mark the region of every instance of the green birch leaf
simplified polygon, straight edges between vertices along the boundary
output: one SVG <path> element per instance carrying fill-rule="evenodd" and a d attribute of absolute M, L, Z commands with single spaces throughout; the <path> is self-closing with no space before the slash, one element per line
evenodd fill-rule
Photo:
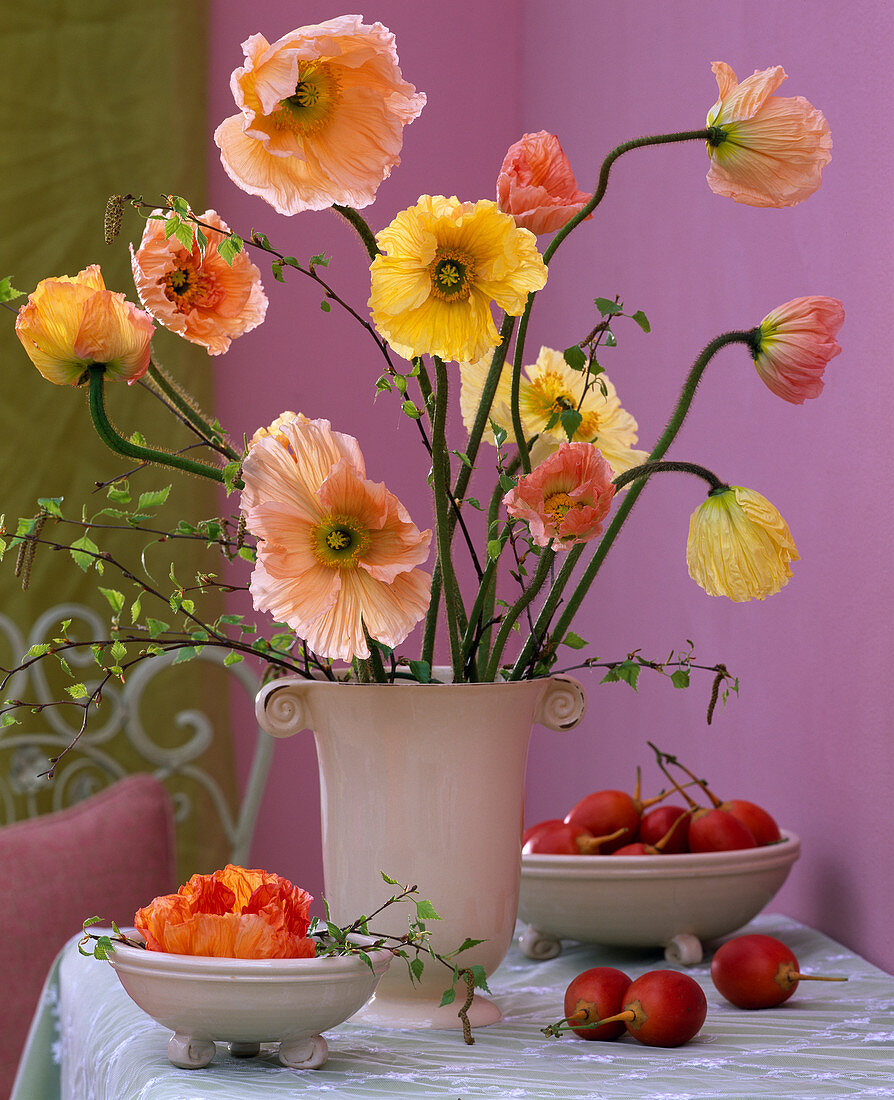
<path fill-rule="evenodd" d="M 194 241 L 194 233 L 192 225 L 181 220 L 175 227 L 174 234 L 179 242 L 188 252 L 192 252 Z"/>
<path fill-rule="evenodd" d="M 130 609 L 131 623 L 136 624 L 140 618 L 141 610 L 141 596 L 138 596 L 133 602 Z"/>
<path fill-rule="evenodd" d="M 244 660 L 244 655 L 232 651 L 227 653 L 224 659 L 224 665 L 229 667 Z"/>
<path fill-rule="evenodd" d="M 467 968 L 472 974 L 475 987 L 482 989 L 487 992 L 491 992 L 489 989 L 486 978 L 486 973 L 484 967 L 480 965 L 474 965 Z"/>
<path fill-rule="evenodd" d="M 70 551 L 72 557 L 75 563 L 82 571 L 86 572 L 89 568 L 97 560 L 91 555 L 98 554 L 99 549 L 96 543 L 85 534 L 71 544 Z"/>
<path fill-rule="evenodd" d="M 567 365 L 573 370 L 578 371 L 582 371 L 586 365 L 587 361 L 587 356 L 581 347 L 577 345 L 573 345 L 563 351 L 563 357 Z"/>
<path fill-rule="evenodd" d="M 416 981 L 420 981 L 424 970 L 424 961 L 418 956 L 409 961 L 409 968 Z"/>
<path fill-rule="evenodd" d="M 622 306 L 618 303 L 612 300 L 600 297 L 593 300 L 596 307 L 602 316 L 613 316 L 622 313 Z"/>
<path fill-rule="evenodd" d="M 440 1007 L 447 1006 L 455 1002 L 456 994 L 455 988 L 452 987 L 444 991 L 440 1003 Z"/>
<path fill-rule="evenodd" d="M 83 683 L 78 683 L 67 686 L 65 690 L 73 699 L 86 698 L 89 694 L 86 687 Z"/>
<path fill-rule="evenodd" d="M 561 412 L 560 417 L 563 429 L 569 441 L 571 441 L 580 426 L 583 418 L 581 413 L 575 409 L 566 409 Z"/>
<path fill-rule="evenodd" d="M 116 590 L 99 587 L 99 590 L 106 599 L 113 611 L 115 616 L 118 617 L 123 609 L 125 600 L 123 594 Z"/>
<path fill-rule="evenodd" d="M 154 508 L 159 507 L 166 502 L 172 486 L 168 485 L 163 489 L 141 493 L 137 506 L 137 510 L 141 511 L 146 508 Z"/>
<path fill-rule="evenodd" d="M 690 673 L 688 669 L 677 669 L 672 673 L 670 678 L 673 686 L 678 689 L 683 689 L 690 686 Z"/>
<path fill-rule="evenodd" d="M 430 920 L 440 920 L 441 918 L 432 905 L 430 901 L 422 899 L 416 902 L 416 910 L 417 920 L 421 921 Z"/>
<path fill-rule="evenodd" d="M 62 497 L 42 497 L 38 499 L 38 505 L 49 514 L 57 518 L 63 518 L 63 514 L 60 506 L 63 499 Z"/>
<path fill-rule="evenodd" d="M 574 632 L 569 631 L 561 643 L 575 650 L 579 650 L 584 648 L 590 644 L 588 642 Z"/>
<path fill-rule="evenodd" d="M 651 327 L 647 317 L 642 310 L 638 310 L 630 316 L 646 334 L 651 332 Z"/>
<path fill-rule="evenodd" d="M 0 278 L 0 302 L 5 302 L 12 301 L 23 296 L 25 292 L 20 291 L 13 287 L 11 283 L 11 276 Z"/>
<path fill-rule="evenodd" d="M 28 657 L 38 657 L 47 653 L 50 648 L 50 644 L 46 643 L 39 643 L 31 646 L 25 656 Z"/>
<path fill-rule="evenodd" d="M 146 624 L 151 638 L 157 638 L 169 629 L 169 624 L 151 617 L 147 617 Z"/>

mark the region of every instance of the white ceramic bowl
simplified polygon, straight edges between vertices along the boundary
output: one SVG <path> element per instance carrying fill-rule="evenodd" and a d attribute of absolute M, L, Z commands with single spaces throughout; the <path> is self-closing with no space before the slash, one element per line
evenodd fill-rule
<path fill-rule="evenodd" d="M 245 1057 L 257 1054 L 261 1043 L 279 1042 L 279 1061 L 292 1068 L 318 1068 L 325 1063 L 329 1048 L 321 1033 L 347 1020 L 369 1000 L 393 957 L 386 948 L 369 952 L 372 969 L 358 956 L 255 960 L 176 955 L 117 944 L 110 961 L 129 997 L 157 1022 L 175 1032 L 167 1045 L 170 1062 L 185 1069 L 206 1067 L 215 1054 L 214 1040 L 229 1042 L 231 1055 Z"/>
<path fill-rule="evenodd" d="M 561 939 L 628 947 L 664 947 L 667 959 L 692 966 L 702 959 L 702 942 L 734 932 L 758 914 L 780 889 L 800 851 L 800 840 L 786 830 L 780 843 L 738 851 L 648 856 L 601 856 L 523 855 L 519 918 L 528 925 L 519 942 L 529 958 L 549 958 L 559 953 Z"/>

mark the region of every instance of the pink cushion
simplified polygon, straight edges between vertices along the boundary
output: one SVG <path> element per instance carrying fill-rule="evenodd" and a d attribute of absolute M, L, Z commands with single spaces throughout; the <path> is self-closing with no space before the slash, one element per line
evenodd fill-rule
<path fill-rule="evenodd" d="M 68 809 L 0 827 L 0 970 L 4 993 L 0 1008 L 0 1097 L 7 1097 L 40 991 L 54 958 L 67 939 L 80 930 L 85 919 L 95 915 L 123 926 L 132 925 L 135 911 L 158 895 L 176 891 L 173 814 L 170 798 L 163 784 L 150 774 L 136 774 L 123 779 Z"/>

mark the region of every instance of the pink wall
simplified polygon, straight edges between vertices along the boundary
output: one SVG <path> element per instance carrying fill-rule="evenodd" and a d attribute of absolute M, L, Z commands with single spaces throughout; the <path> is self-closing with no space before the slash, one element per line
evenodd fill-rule
<path fill-rule="evenodd" d="M 581 728 L 566 736 L 535 730 L 529 766 L 528 820 L 557 815 L 592 788 L 630 785 L 639 762 L 651 790 L 658 784 L 646 739 L 678 754 L 726 796 L 758 800 L 803 838 L 804 852 L 774 907 L 820 928 L 887 969 L 894 970 L 894 874 L 882 812 L 894 782 L 894 749 L 886 727 L 893 697 L 887 670 L 891 632 L 890 509 L 878 506 L 891 423 L 892 151 L 880 131 L 890 108 L 889 71 L 894 10 L 882 0 L 726 3 L 709 7 L 697 1 L 621 0 L 432 5 L 383 0 L 365 18 L 379 19 L 396 32 L 404 75 L 429 94 L 429 106 L 406 132 L 404 163 L 382 187 L 367 220 L 377 229 L 424 191 L 490 198 L 504 149 L 523 132 L 544 128 L 558 133 L 583 187 L 596 177 L 603 154 L 630 136 L 699 127 L 716 94 L 710 61 L 727 60 L 741 76 L 779 62 L 791 74 L 781 94 L 805 95 L 828 116 L 836 146 L 820 192 L 794 210 L 754 210 L 713 195 L 704 182 L 707 158 L 697 145 L 639 151 L 620 159 L 600 212 L 563 246 L 534 314 L 529 346 L 566 346 L 590 328 L 592 296 L 616 294 L 650 316 L 653 334 L 619 328 L 620 346 L 603 360 L 648 447 L 660 431 L 689 364 L 706 341 L 725 329 L 750 327 L 775 305 L 805 293 L 842 298 L 848 316 L 823 397 L 800 408 L 781 402 L 760 384 L 743 349 L 725 349 L 708 372 L 673 456 L 699 461 L 771 498 L 788 520 L 802 556 L 789 587 L 768 602 L 739 605 L 707 597 L 688 578 L 683 554 L 689 514 L 702 497 L 694 481 L 666 476 L 643 495 L 575 626 L 601 656 L 618 657 L 637 647 L 657 658 L 692 637 L 701 660 L 725 662 L 741 679 L 741 693 L 706 727 L 707 676 L 684 693 L 643 672 L 639 694 L 585 673 L 591 708 Z M 268 281 L 270 319 L 215 365 L 220 417 L 237 433 L 252 431 L 287 406 L 330 419 L 362 440 L 371 477 L 385 479 L 421 525 L 428 523 L 425 470 L 415 432 L 386 396 L 371 404 L 376 349 L 341 317 L 319 313 L 313 289 Z M 315 768 L 309 735 L 281 744 L 257 833 L 254 858 L 320 892 Z M 283 249 L 305 257 L 324 248 L 334 256 L 331 279 L 361 305 L 366 299 L 365 257 L 335 215 L 313 214 L 286 220 L 238 190 L 223 174 L 212 149 L 211 202 L 238 229 L 261 228 Z M 234 111 L 226 83 L 244 37 L 260 29 L 271 40 L 295 26 L 340 14 L 322 3 L 255 2 L 251 10 L 230 1 L 212 6 L 210 125 Z"/>

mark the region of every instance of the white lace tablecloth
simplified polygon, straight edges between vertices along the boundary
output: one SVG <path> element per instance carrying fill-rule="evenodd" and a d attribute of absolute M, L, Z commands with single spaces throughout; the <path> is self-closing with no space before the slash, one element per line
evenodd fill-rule
<path fill-rule="evenodd" d="M 786 1005 L 753 1013 L 735 1009 L 718 996 L 710 980 L 708 961 L 687 971 L 701 983 L 708 1000 L 708 1016 L 702 1032 L 690 1044 L 674 1049 L 649 1048 L 627 1036 L 613 1043 L 584 1042 L 571 1037 L 546 1040 L 538 1029 L 560 1017 L 563 992 L 571 978 L 588 967 L 613 964 L 633 976 L 667 965 L 660 953 L 633 953 L 611 948 L 567 944 L 559 958 L 542 962 L 527 961 L 515 946 L 489 983 L 506 1017 L 500 1025 L 477 1030 L 475 1046 L 465 1046 L 459 1032 L 384 1030 L 345 1024 L 327 1033 L 331 1057 L 320 1071 L 295 1071 L 278 1065 L 273 1048 L 250 1060 L 232 1059 L 222 1043 L 212 1064 L 203 1070 L 178 1070 L 166 1059 L 168 1032 L 142 1013 L 123 991 L 111 967 L 78 954 L 74 940 L 62 952 L 45 990 L 11 1100 L 249 1100 L 255 1096 L 271 1100 L 314 1092 L 340 1098 L 444 1097 L 459 1100 L 481 1097 L 581 1100 L 704 1100 L 796 1097 L 805 1098 L 894 1097 L 894 979 L 828 938 L 787 918 L 764 914 L 746 929 L 778 936 L 793 949 L 804 972 L 850 975 L 848 983 L 803 983 Z"/>

